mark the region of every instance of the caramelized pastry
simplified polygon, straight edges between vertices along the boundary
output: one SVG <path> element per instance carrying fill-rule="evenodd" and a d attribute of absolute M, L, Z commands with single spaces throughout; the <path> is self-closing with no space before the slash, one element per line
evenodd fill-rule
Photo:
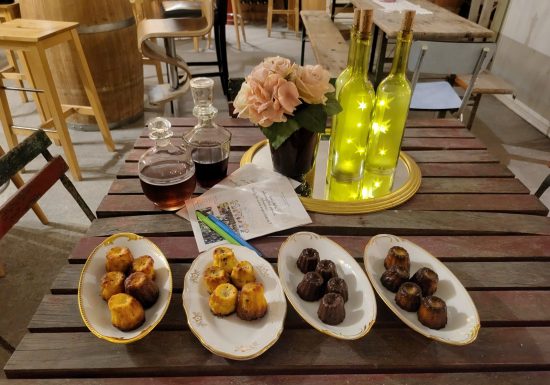
<path fill-rule="evenodd" d="M 211 294 L 216 288 L 218 286 L 222 284 L 230 282 L 228 273 L 224 269 L 220 267 L 214 266 L 210 266 L 205 270 L 204 275 L 204 281 L 207 287 L 208 293 Z"/>
<path fill-rule="evenodd" d="M 129 249 L 125 247 L 114 247 L 109 250 L 106 256 L 106 272 L 115 271 L 119 271 L 125 273 L 129 271 L 132 265 L 133 257 Z"/>
<path fill-rule="evenodd" d="M 328 293 L 323 296 L 320 302 L 317 314 L 320 320 L 325 323 L 331 325 L 337 325 L 341 323 L 345 318 L 344 298 L 340 294 L 334 293 Z"/>
<path fill-rule="evenodd" d="M 145 309 L 150 308 L 157 300 L 159 296 L 159 286 L 144 273 L 140 272 L 135 272 L 127 277 L 124 284 L 126 293 L 134 297 L 142 304 Z"/>
<path fill-rule="evenodd" d="M 403 283 L 407 282 L 409 278 L 409 274 L 405 269 L 400 266 L 394 265 L 387 270 L 383 273 L 380 279 L 383 286 L 389 290 L 395 293 Z"/>
<path fill-rule="evenodd" d="M 309 272 L 304 275 L 302 280 L 297 287 L 297 292 L 300 297 L 304 300 L 309 301 L 317 301 L 323 296 L 324 292 L 324 282 L 322 277 L 319 273 L 315 272 Z"/>
<path fill-rule="evenodd" d="M 248 283 L 255 282 L 255 277 L 253 267 L 250 262 L 246 261 L 241 261 L 234 267 L 231 273 L 231 281 L 238 289 L 242 289 L 243 286 Z"/>
<path fill-rule="evenodd" d="M 123 331 L 130 331 L 142 325 L 145 320 L 145 312 L 140 302 L 130 295 L 123 293 L 112 295 L 108 302 L 108 306 L 111 314 L 111 321 L 114 326 Z"/>
<path fill-rule="evenodd" d="M 237 316 L 244 320 L 254 320 L 263 317 L 267 312 L 267 301 L 264 295 L 264 289 L 261 283 L 254 282 L 252 283 L 248 283 L 243 286 L 241 291 L 238 296 L 237 307 Z"/>
<path fill-rule="evenodd" d="M 386 257 L 384 261 L 384 267 L 387 269 L 395 265 L 400 266 L 406 270 L 408 275 L 410 271 L 410 260 L 408 252 L 404 248 L 397 246 L 395 246 L 390 248 Z"/>
<path fill-rule="evenodd" d="M 109 301 L 110 297 L 116 294 L 124 293 L 124 284 L 125 276 L 122 272 L 116 271 L 108 272 L 102 277 L 101 284 L 101 295 L 104 300 Z"/>
<path fill-rule="evenodd" d="M 335 263 L 330 260 L 321 260 L 317 265 L 315 271 L 321 275 L 325 283 L 327 283 L 331 278 L 336 277 L 338 276 L 336 271 L 336 267 Z"/>
<path fill-rule="evenodd" d="M 297 266 L 301 272 L 305 274 L 310 271 L 315 271 L 317 265 L 320 259 L 318 251 L 312 248 L 303 249 L 297 260 Z"/>
<path fill-rule="evenodd" d="M 422 296 L 429 296 L 435 293 L 437 289 L 438 283 L 438 275 L 432 270 L 426 267 L 422 267 L 416 272 L 410 280 L 418 285 L 419 285 L 422 290 Z"/>
<path fill-rule="evenodd" d="M 414 312 L 417 311 L 420 305 L 421 295 L 421 290 L 419 286 L 414 283 L 410 282 L 404 282 L 399 288 L 396 294 L 395 299 L 396 303 L 403 309 L 410 312 Z"/>
<path fill-rule="evenodd" d="M 237 294 L 238 292 L 236 287 L 229 283 L 223 283 L 225 284 L 218 285 L 210 296 L 209 301 L 209 307 L 213 314 L 221 316 L 229 315 L 235 311 L 237 299 Z"/>
<path fill-rule="evenodd" d="M 151 280 L 155 280 L 155 276 L 154 261 L 152 257 L 147 255 L 144 255 L 134 260 L 132 264 L 132 272 L 141 272 L 147 275 Z"/>
<path fill-rule="evenodd" d="M 213 266 L 221 267 L 230 275 L 233 269 L 237 265 L 238 261 L 235 256 L 233 250 L 227 247 L 217 247 L 213 253 Z"/>
<path fill-rule="evenodd" d="M 340 294 L 343 298 L 345 303 L 348 299 L 348 290 L 347 285 L 344 279 L 338 277 L 334 277 L 329 280 L 326 286 L 326 292 L 329 293 L 333 293 Z"/>
<path fill-rule="evenodd" d="M 446 326 L 447 322 L 447 310 L 445 301 L 438 297 L 434 296 L 428 296 L 423 298 L 422 298 L 418 312 L 417 316 L 419 321 L 424 325 L 430 328 L 435 329 L 440 329 Z"/>

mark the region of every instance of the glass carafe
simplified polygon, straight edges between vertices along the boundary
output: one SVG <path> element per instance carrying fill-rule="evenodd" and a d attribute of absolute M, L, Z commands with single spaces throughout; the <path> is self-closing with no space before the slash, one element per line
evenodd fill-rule
<path fill-rule="evenodd" d="M 193 78 L 190 83 L 195 105 L 193 111 L 193 115 L 197 117 L 198 123 L 191 131 L 183 136 L 184 144 L 190 148 L 192 159 L 195 165 L 197 182 L 204 188 L 209 188 L 213 186 L 223 179 L 227 174 L 228 162 L 230 150 L 231 133 L 224 128 L 216 124 L 214 120 L 218 111 L 212 104 L 214 83 L 212 79 L 206 78 Z"/>
<path fill-rule="evenodd" d="M 191 158 L 191 152 L 184 146 L 175 146 L 170 139 L 173 135 L 170 122 L 166 118 L 157 117 L 148 122 L 147 126 L 150 130 L 149 137 L 155 141 L 155 146 L 149 149 L 141 156 L 138 166 L 139 177 L 143 191 L 146 197 L 162 210 L 172 211 L 180 209 L 185 205 L 185 201 L 191 197 L 196 187 L 195 166 Z"/>

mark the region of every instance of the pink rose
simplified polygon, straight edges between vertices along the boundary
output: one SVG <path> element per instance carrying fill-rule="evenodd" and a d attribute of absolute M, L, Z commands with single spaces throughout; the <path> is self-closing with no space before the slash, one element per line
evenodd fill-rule
<path fill-rule="evenodd" d="M 275 122 L 285 122 L 287 119 L 285 114 L 292 114 L 296 106 L 300 104 L 299 95 L 298 91 L 294 83 L 286 80 L 278 74 L 273 73 L 266 76 L 264 82 L 259 82 L 250 75 L 242 86 L 233 104 L 239 117 L 248 118 L 250 121 L 263 127 L 269 127 Z"/>
<path fill-rule="evenodd" d="M 330 75 L 328 71 L 324 69 L 319 65 L 311 66 L 313 65 L 305 65 L 307 66 L 297 68 L 293 80 L 295 82 L 301 98 L 307 103 L 312 104 L 325 104 L 327 98 L 325 94 L 334 91 L 334 87 L 329 83 Z"/>
<path fill-rule="evenodd" d="M 292 72 L 293 66 L 289 59 L 280 57 L 279 55 L 275 57 L 271 57 L 265 58 L 261 65 L 264 68 L 285 78 Z"/>

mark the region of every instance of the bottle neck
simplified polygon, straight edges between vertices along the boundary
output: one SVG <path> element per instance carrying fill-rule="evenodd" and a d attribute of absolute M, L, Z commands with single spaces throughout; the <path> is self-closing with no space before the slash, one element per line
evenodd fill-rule
<path fill-rule="evenodd" d="M 354 62 L 355 55 L 356 45 L 357 32 L 355 26 L 353 26 L 350 33 L 350 45 L 348 53 L 347 63 L 347 67 L 350 68 L 353 66 Z"/>
<path fill-rule="evenodd" d="M 355 40 L 355 50 L 354 57 L 353 61 L 352 74 L 367 74 L 370 57 L 370 34 L 365 36 L 357 33 L 357 37 Z"/>
<path fill-rule="evenodd" d="M 403 33 L 402 31 L 398 34 L 396 42 L 394 58 L 392 64 L 390 72 L 391 75 L 405 75 L 406 73 L 407 66 L 409 54 L 412 38 L 412 32 Z"/>

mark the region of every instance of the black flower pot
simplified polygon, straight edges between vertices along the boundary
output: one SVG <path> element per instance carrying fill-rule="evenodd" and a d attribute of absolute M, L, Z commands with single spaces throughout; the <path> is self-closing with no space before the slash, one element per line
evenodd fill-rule
<path fill-rule="evenodd" d="M 319 140 L 319 135 L 304 128 L 300 128 L 291 135 L 279 148 L 275 149 L 270 145 L 271 154 L 274 170 L 286 176 L 301 182 L 303 182 L 306 174 L 314 167 Z"/>

